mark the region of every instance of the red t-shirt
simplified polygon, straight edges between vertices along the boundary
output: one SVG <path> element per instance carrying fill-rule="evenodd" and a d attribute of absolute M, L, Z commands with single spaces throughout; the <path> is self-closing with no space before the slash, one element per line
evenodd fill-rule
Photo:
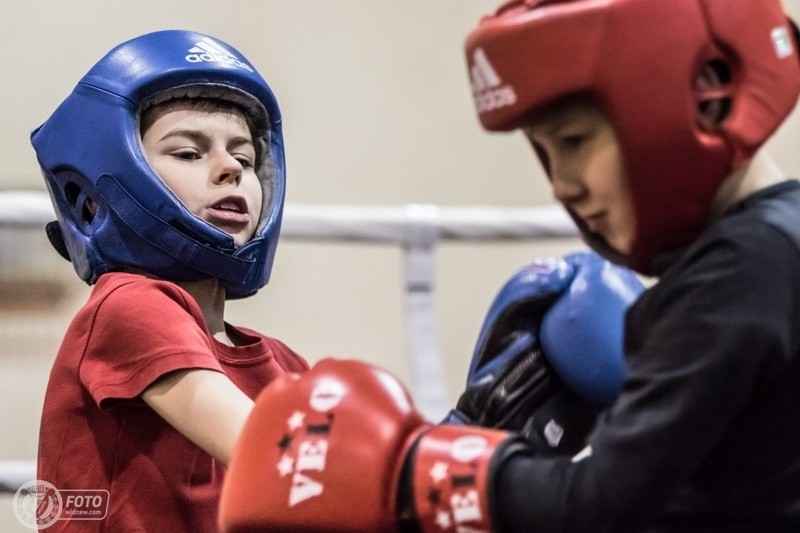
<path fill-rule="evenodd" d="M 227 326 L 229 333 L 252 342 L 231 348 L 215 340 L 208 332 L 200 308 L 189 294 L 173 283 L 128 273 L 112 273 L 101 276 L 89 299 L 71 323 L 52 368 L 46 393 L 40 431 L 37 478 L 53 484 L 58 490 L 108 490 L 108 514 L 104 520 L 58 520 L 46 531 L 165 532 L 204 532 L 217 530 L 217 508 L 225 467 L 174 429 L 138 397 L 157 378 L 176 370 L 194 368 L 221 371 L 252 399 L 271 380 L 288 372 L 302 372 L 308 368 L 307 362 L 282 343 L 247 329 Z"/>

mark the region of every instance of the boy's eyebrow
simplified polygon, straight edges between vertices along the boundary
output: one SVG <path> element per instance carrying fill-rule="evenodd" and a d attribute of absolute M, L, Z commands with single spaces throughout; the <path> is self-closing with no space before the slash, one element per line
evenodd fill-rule
<path fill-rule="evenodd" d="M 544 129 L 549 135 L 555 135 L 567 126 L 576 121 L 575 113 L 569 112 L 565 112 L 567 113 L 555 114 L 547 119 L 548 123 Z"/>
<path fill-rule="evenodd" d="M 173 137 L 185 137 L 190 139 L 196 142 L 200 142 L 206 140 L 207 136 L 196 130 L 186 129 L 176 129 L 169 131 L 160 138 L 158 142 L 160 142 Z"/>
<path fill-rule="evenodd" d="M 548 136 L 554 136 L 558 134 L 561 129 L 565 126 L 565 120 L 558 118 L 547 118 L 540 121 L 539 125 L 528 125 L 524 130 L 527 136 L 534 135 L 537 130 Z"/>
<path fill-rule="evenodd" d="M 168 132 L 159 139 L 160 142 L 172 137 L 185 137 L 197 142 L 204 141 L 208 139 L 207 135 L 197 130 L 187 129 L 176 129 Z M 229 140 L 228 145 L 236 147 L 248 144 L 255 146 L 251 139 L 243 136 L 236 136 Z"/>
<path fill-rule="evenodd" d="M 252 140 L 246 137 L 242 136 L 238 136 L 231 139 L 228 144 L 230 146 L 236 147 L 248 144 L 254 147 L 255 146 Z"/>
<path fill-rule="evenodd" d="M 575 124 L 578 124 L 578 127 L 585 127 L 587 123 L 582 117 L 578 117 L 572 113 L 567 113 L 567 114 L 551 116 L 542 120 L 543 124 L 536 128 L 544 134 L 548 136 L 554 137 L 561 134 L 564 129 L 571 127 Z M 535 127 L 529 126 L 526 130 L 529 135 L 532 134 Z"/>

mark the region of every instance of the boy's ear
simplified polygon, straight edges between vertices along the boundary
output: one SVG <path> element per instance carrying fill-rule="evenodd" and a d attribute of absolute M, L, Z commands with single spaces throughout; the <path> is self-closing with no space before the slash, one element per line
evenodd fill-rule
<path fill-rule="evenodd" d="M 52 221 L 47 223 L 45 228 L 48 239 L 57 252 L 67 261 L 71 261 L 71 259 L 68 251 L 59 225 L 57 221 Z"/>

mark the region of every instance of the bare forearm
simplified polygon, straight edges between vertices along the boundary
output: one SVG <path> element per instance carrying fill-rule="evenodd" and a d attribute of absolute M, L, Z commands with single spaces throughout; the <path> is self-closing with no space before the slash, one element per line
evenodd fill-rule
<path fill-rule="evenodd" d="M 142 395 L 143 400 L 178 431 L 202 449 L 217 459 L 227 464 L 235 446 L 244 423 L 252 409 L 253 401 L 234 385 L 224 374 L 215 371 L 198 369 L 181 371 L 164 376 L 149 387 Z"/>

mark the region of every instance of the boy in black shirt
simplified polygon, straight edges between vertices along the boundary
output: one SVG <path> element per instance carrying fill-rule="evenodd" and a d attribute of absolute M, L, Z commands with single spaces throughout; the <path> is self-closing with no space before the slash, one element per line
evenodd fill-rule
<path fill-rule="evenodd" d="M 485 429 L 429 426 L 375 377 L 376 370 L 342 362 L 324 361 L 296 382 L 270 388 L 248 423 L 231 476 L 264 498 L 250 503 L 250 515 L 266 526 L 320 525 L 329 530 L 379 530 L 398 524 L 425 531 L 634 532 L 800 532 L 800 183 L 787 179 L 760 148 L 794 109 L 800 90 L 797 32 L 777 0 L 512 0 L 483 20 L 466 45 L 473 91 L 482 125 L 491 130 L 523 129 L 550 178 L 554 194 L 574 218 L 588 243 L 605 257 L 660 280 L 629 309 L 625 325 L 626 378 L 619 398 L 602 414 L 585 450 L 570 458 L 542 458 L 514 435 Z M 339 383 L 334 422 L 324 440 L 325 465 L 313 474 L 321 483 L 316 497 L 295 506 L 276 475 L 252 473 L 254 465 L 271 465 L 276 452 L 263 447 L 283 434 L 273 420 L 308 402 L 328 379 Z M 348 504 L 345 494 L 385 493 L 391 497 L 357 507 Z M 355 434 L 370 440 L 367 449 L 344 455 Z M 331 509 L 320 522 L 310 522 L 301 510 Z M 368 417 L 380 428 L 369 437 L 363 426 Z M 344 472 L 371 472 L 347 479 Z"/>

